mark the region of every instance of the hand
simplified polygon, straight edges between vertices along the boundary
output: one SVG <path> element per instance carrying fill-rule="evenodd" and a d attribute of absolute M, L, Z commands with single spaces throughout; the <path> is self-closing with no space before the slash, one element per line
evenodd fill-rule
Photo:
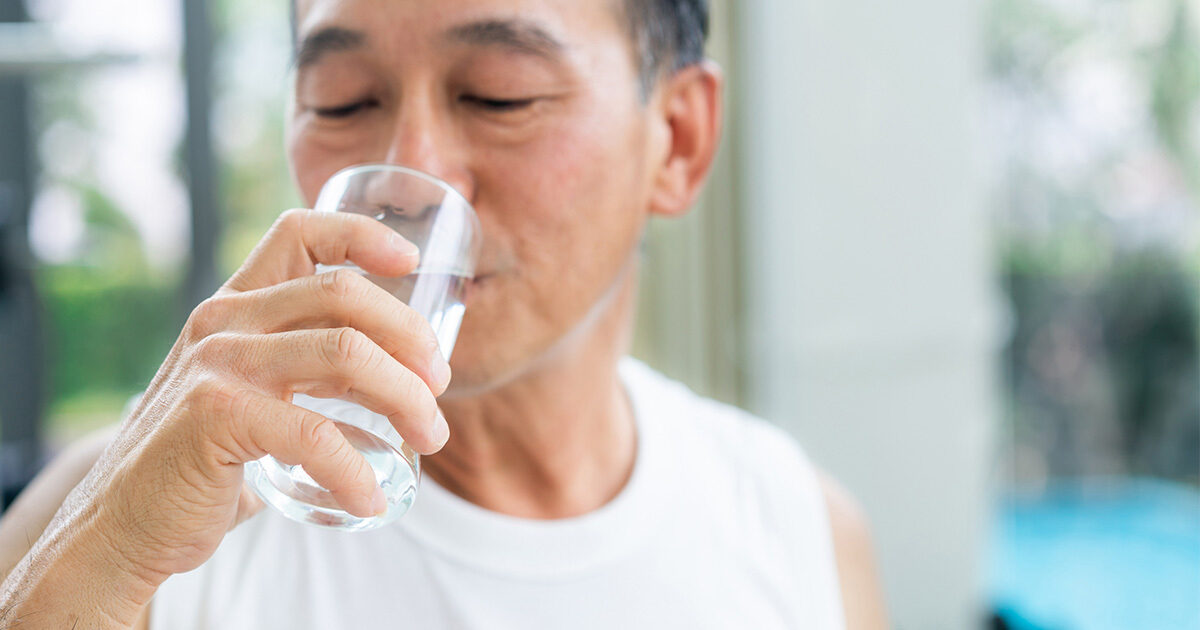
<path fill-rule="evenodd" d="M 369 273 L 392 277 L 405 275 L 417 267 L 417 249 L 383 224 L 367 216 L 294 210 L 282 215 L 245 263 L 218 292 L 195 309 L 155 378 L 107 451 L 55 520 L 67 520 L 57 530 L 70 532 L 70 518 L 86 519 L 125 559 L 133 572 L 155 587 L 169 575 L 194 569 L 210 556 L 228 530 L 262 506 L 243 484 L 243 464 L 269 454 L 287 464 L 299 464 L 350 513 L 363 517 L 381 513 L 386 507 L 371 469 L 329 419 L 291 404 L 293 392 L 328 398 L 345 396 L 389 418 L 401 436 L 420 454 L 439 451 L 450 430 L 437 412 L 435 396 L 443 393 L 451 376 L 431 327 L 420 315 L 362 276 L 346 270 L 313 276 L 316 263 L 335 265 L 350 260 Z"/>

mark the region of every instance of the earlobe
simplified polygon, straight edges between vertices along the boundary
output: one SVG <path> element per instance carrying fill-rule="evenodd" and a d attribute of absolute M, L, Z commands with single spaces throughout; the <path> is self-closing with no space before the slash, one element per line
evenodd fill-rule
<path fill-rule="evenodd" d="M 649 207 L 651 213 L 662 216 L 679 216 L 685 214 L 694 203 L 711 168 L 720 139 L 723 113 L 723 79 L 720 68 L 713 62 L 707 60 L 682 70 L 664 80 L 658 103 L 668 136 L 665 155 L 660 165 Z"/>

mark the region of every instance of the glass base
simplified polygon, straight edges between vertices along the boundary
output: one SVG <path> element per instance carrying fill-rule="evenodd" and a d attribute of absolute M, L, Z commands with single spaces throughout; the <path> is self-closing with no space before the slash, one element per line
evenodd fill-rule
<path fill-rule="evenodd" d="M 330 493 L 311 478 L 301 466 L 286 465 L 269 456 L 245 465 L 245 480 L 266 503 L 294 521 L 314 524 L 345 531 L 362 531 L 377 528 L 395 521 L 410 509 L 415 499 L 420 475 L 419 456 L 404 444 L 397 450 L 390 442 L 367 430 L 349 424 L 335 422 L 352 446 L 361 453 L 375 473 L 376 481 L 383 491 L 387 502 L 387 511 L 379 516 L 363 518 L 344 511 Z"/>

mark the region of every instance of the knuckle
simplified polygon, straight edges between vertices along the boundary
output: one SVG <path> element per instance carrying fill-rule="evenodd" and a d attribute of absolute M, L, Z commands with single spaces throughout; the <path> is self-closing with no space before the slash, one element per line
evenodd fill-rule
<path fill-rule="evenodd" d="M 301 425 L 304 433 L 301 437 L 301 443 L 306 444 L 315 456 L 324 457 L 331 456 L 339 450 L 340 443 L 344 439 L 340 431 L 332 421 L 323 418 L 310 422 L 306 422 Z"/>
<path fill-rule="evenodd" d="M 185 331 L 189 339 L 194 340 L 202 339 L 221 330 L 227 323 L 232 309 L 234 297 L 226 295 L 214 295 L 204 300 L 191 312 L 185 325 Z"/>
<path fill-rule="evenodd" d="M 365 335 L 356 329 L 348 327 L 340 328 L 337 337 L 337 351 L 339 356 L 343 358 L 346 362 L 354 363 L 363 361 L 369 350 L 369 341 Z"/>
<path fill-rule="evenodd" d="M 344 481 L 347 485 L 356 481 L 364 482 L 374 487 L 375 476 L 370 466 L 361 455 L 352 449 L 346 449 L 345 454 L 342 460 L 341 470 Z"/>
<path fill-rule="evenodd" d="M 293 208 L 285 211 L 278 216 L 264 237 L 262 241 L 285 240 L 293 238 L 299 235 L 302 231 L 308 210 L 297 208 Z"/>
<path fill-rule="evenodd" d="M 324 346 L 324 355 L 330 366 L 337 370 L 355 370 L 364 365 L 369 355 L 370 340 L 362 333 L 356 329 L 349 327 L 343 327 L 330 330 L 326 337 L 326 342 Z"/>
<path fill-rule="evenodd" d="M 198 362 L 204 365 L 218 365 L 227 362 L 234 352 L 236 343 L 236 336 L 228 333 L 217 332 L 205 336 L 196 341 L 192 349 L 193 355 Z"/>
<path fill-rule="evenodd" d="M 214 408 L 218 411 L 208 419 L 205 430 L 214 446 L 219 445 L 219 454 L 228 453 L 231 460 L 244 461 L 264 455 L 265 451 L 258 447 L 247 434 L 246 427 L 255 421 L 258 404 L 254 396 L 246 389 L 228 386 L 223 386 L 209 396 L 214 399 Z"/>
<path fill-rule="evenodd" d="M 323 291 L 328 295 L 338 301 L 344 300 L 361 292 L 362 288 L 361 283 L 363 279 L 359 274 L 347 269 L 338 269 L 332 272 L 321 274 L 320 285 Z"/>
<path fill-rule="evenodd" d="M 299 233 L 310 212 L 308 209 L 292 208 L 282 213 L 277 220 L 274 227 L 281 231 Z"/>
<path fill-rule="evenodd" d="M 188 407 L 199 411 L 203 418 L 209 420 L 227 418 L 233 415 L 238 403 L 234 392 L 217 378 L 208 376 L 200 379 L 187 395 L 188 401 Z"/>
<path fill-rule="evenodd" d="M 186 434 L 192 445 L 187 451 L 200 459 L 194 461 L 227 463 L 242 462 L 260 457 L 267 452 L 256 445 L 247 434 L 245 427 L 254 422 L 261 411 L 260 403 L 252 391 L 210 375 L 206 375 L 199 378 L 191 389 L 185 394 L 183 402 Z"/>
<path fill-rule="evenodd" d="M 258 415 L 256 411 L 258 407 L 258 402 L 257 398 L 251 391 L 241 388 L 224 388 L 227 399 L 226 406 L 229 412 L 231 418 L 242 418 L 251 419 Z"/>

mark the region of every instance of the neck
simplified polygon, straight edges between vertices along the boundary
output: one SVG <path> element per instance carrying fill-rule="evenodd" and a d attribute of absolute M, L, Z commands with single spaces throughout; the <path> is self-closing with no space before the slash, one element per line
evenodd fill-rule
<path fill-rule="evenodd" d="M 581 324 L 524 374 L 500 387 L 477 396 L 442 401 L 440 406 L 452 426 L 451 438 L 441 452 L 422 460 L 423 471 L 451 492 L 485 509 L 515 516 L 540 519 L 566 518 L 592 512 L 616 497 L 632 473 L 636 452 L 636 433 L 631 409 L 617 372 L 617 363 L 629 346 L 636 287 L 636 258 L 630 261 L 607 294 Z"/>

